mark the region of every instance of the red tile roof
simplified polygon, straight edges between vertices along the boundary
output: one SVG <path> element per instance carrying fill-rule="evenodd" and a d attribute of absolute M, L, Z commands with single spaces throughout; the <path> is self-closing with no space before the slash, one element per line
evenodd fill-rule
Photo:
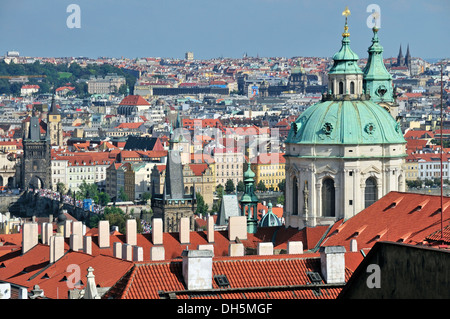
<path fill-rule="evenodd" d="M 356 238 L 358 245 L 358 249 L 365 248 L 371 248 L 379 240 L 385 241 L 400 242 L 414 245 L 427 244 L 427 237 L 440 229 L 440 196 L 397 192 L 390 192 L 382 198 L 356 215 L 346 221 L 340 220 L 333 225 L 321 246 L 328 246 L 343 245 L 348 251 L 350 248 L 350 243 L 351 239 Z M 444 225 L 448 225 L 450 218 L 449 210 L 450 202 L 450 197 L 444 197 Z"/>
<path fill-rule="evenodd" d="M 124 283 L 120 284 L 120 289 L 111 289 L 115 296 L 111 294 L 108 296 L 123 299 L 160 299 L 160 293 L 175 292 L 177 298 L 234 299 L 254 298 L 275 299 L 284 299 L 288 298 L 301 299 L 335 299 L 342 289 L 338 286 L 322 288 L 320 294 L 315 293 L 314 288 L 309 279 L 307 272 L 312 271 L 321 273 L 319 254 L 310 254 L 306 255 L 293 255 L 253 256 L 217 258 L 213 258 L 212 275 L 226 275 L 230 285 L 226 288 L 220 288 L 214 280 L 212 280 L 212 290 L 205 293 L 198 291 L 186 291 L 182 274 L 182 260 L 177 260 L 165 262 L 138 263 Z M 346 267 L 346 281 L 350 278 L 352 271 Z"/>
<path fill-rule="evenodd" d="M 135 123 L 121 123 L 116 127 L 114 128 L 123 129 L 137 129 L 143 125 L 145 123 L 143 122 L 137 122 Z"/>
<path fill-rule="evenodd" d="M 150 103 L 145 100 L 142 96 L 138 95 L 131 95 L 127 96 L 121 101 L 119 105 L 134 105 L 132 106 L 139 105 L 150 105 Z"/>

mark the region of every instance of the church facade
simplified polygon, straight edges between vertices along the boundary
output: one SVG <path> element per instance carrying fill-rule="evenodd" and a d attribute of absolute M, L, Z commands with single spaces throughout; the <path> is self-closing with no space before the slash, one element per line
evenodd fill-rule
<path fill-rule="evenodd" d="M 378 30 L 374 29 L 373 51 L 377 51 L 377 58 L 369 47 L 369 62 L 363 72 L 357 64 L 359 58 L 351 49 L 346 15 L 341 49 L 333 57 L 334 63 L 328 74 L 329 92 L 323 95 L 322 101 L 310 107 L 302 113 L 292 125 L 286 141 L 286 185 L 284 217 L 286 227 L 302 228 L 333 223 L 337 220 L 350 218 L 389 192 L 406 190 L 402 165 L 405 155 L 405 143 L 400 125 L 386 108 L 379 105 L 374 92 L 382 86 L 386 87 L 386 91 L 380 91 L 386 103 L 393 103 L 390 78 L 381 71 L 377 65 L 381 56 L 377 35 Z M 373 72 L 375 66 L 378 72 Z"/>

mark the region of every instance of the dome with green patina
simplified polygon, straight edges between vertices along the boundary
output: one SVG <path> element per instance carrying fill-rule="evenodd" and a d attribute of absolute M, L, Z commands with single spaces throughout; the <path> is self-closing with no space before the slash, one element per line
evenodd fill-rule
<path fill-rule="evenodd" d="M 272 204 L 273 203 L 269 202 L 268 207 L 268 212 L 263 216 L 262 217 L 259 223 L 259 227 L 274 227 L 281 226 L 281 222 L 279 218 L 273 213 L 272 208 Z"/>
<path fill-rule="evenodd" d="M 331 100 L 320 102 L 311 106 L 302 113 L 292 125 L 286 141 L 286 143 L 306 144 L 390 144 L 400 143 L 401 144 L 406 142 L 401 131 L 400 123 L 395 121 L 389 112 L 377 104 L 369 100 L 353 100 L 347 101 Z"/>
<path fill-rule="evenodd" d="M 400 123 L 396 121 L 388 111 L 378 104 L 372 101 L 368 95 L 363 92 L 357 94 L 336 92 L 323 95 L 322 101 L 311 106 L 304 111 L 291 126 L 286 143 L 307 144 L 346 144 L 350 145 L 369 144 L 401 144 L 406 143 L 401 130 Z M 347 23 L 346 22 L 342 42 L 342 47 L 333 57 L 334 63 L 329 73 L 329 83 L 338 77 L 341 82 L 355 81 L 357 88 L 361 86 L 358 77 L 362 80 L 362 71 L 357 64 L 358 56 L 351 50 Z"/>

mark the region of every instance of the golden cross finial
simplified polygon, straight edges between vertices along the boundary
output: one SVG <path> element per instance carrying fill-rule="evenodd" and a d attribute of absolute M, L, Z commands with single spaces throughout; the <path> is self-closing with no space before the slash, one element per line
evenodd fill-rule
<path fill-rule="evenodd" d="M 347 5 L 345 9 L 342 13 L 343 16 L 345 16 L 345 20 L 344 33 L 341 35 L 344 37 L 349 37 L 350 34 L 348 33 L 347 18 L 347 17 L 352 14 L 351 13 L 349 9 L 348 10 L 348 6 Z"/>
<path fill-rule="evenodd" d="M 345 9 L 342 13 L 342 15 L 346 17 L 347 18 L 350 14 L 351 16 L 351 13 L 349 9 L 348 10 L 348 6 L 347 5 Z"/>

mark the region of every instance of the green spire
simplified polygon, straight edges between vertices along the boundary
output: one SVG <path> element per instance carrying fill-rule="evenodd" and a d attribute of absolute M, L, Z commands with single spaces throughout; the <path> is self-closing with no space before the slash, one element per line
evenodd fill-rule
<path fill-rule="evenodd" d="M 330 70 L 328 74 L 361 74 L 362 72 L 360 68 L 358 67 L 357 62 L 359 58 L 357 54 L 353 52 L 350 47 L 350 43 L 347 20 L 348 15 L 350 15 L 350 12 L 347 7 L 343 14 L 346 17 L 345 22 L 344 31 L 342 34 L 342 45 L 340 50 L 333 55 L 334 64 Z"/>
<path fill-rule="evenodd" d="M 373 30 L 372 44 L 368 50 L 369 55 L 367 63 L 363 71 L 364 74 L 363 87 L 366 93 L 370 95 L 370 99 L 375 103 L 384 102 L 392 102 L 394 101 L 392 85 L 392 77 L 385 67 L 382 54 L 384 48 L 380 45 L 378 35 L 378 29 L 374 27 Z"/>
<path fill-rule="evenodd" d="M 254 182 L 255 173 L 251 169 L 249 161 L 247 164 L 247 170 L 244 174 L 244 180 L 245 188 L 244 193 L 240 199 L 241 209 L 244 215 L 247 214 L 247 233 L 256 233 L 257 227 L 257 207 L 259 199 L 254 192 L 255 189 Z"/>

